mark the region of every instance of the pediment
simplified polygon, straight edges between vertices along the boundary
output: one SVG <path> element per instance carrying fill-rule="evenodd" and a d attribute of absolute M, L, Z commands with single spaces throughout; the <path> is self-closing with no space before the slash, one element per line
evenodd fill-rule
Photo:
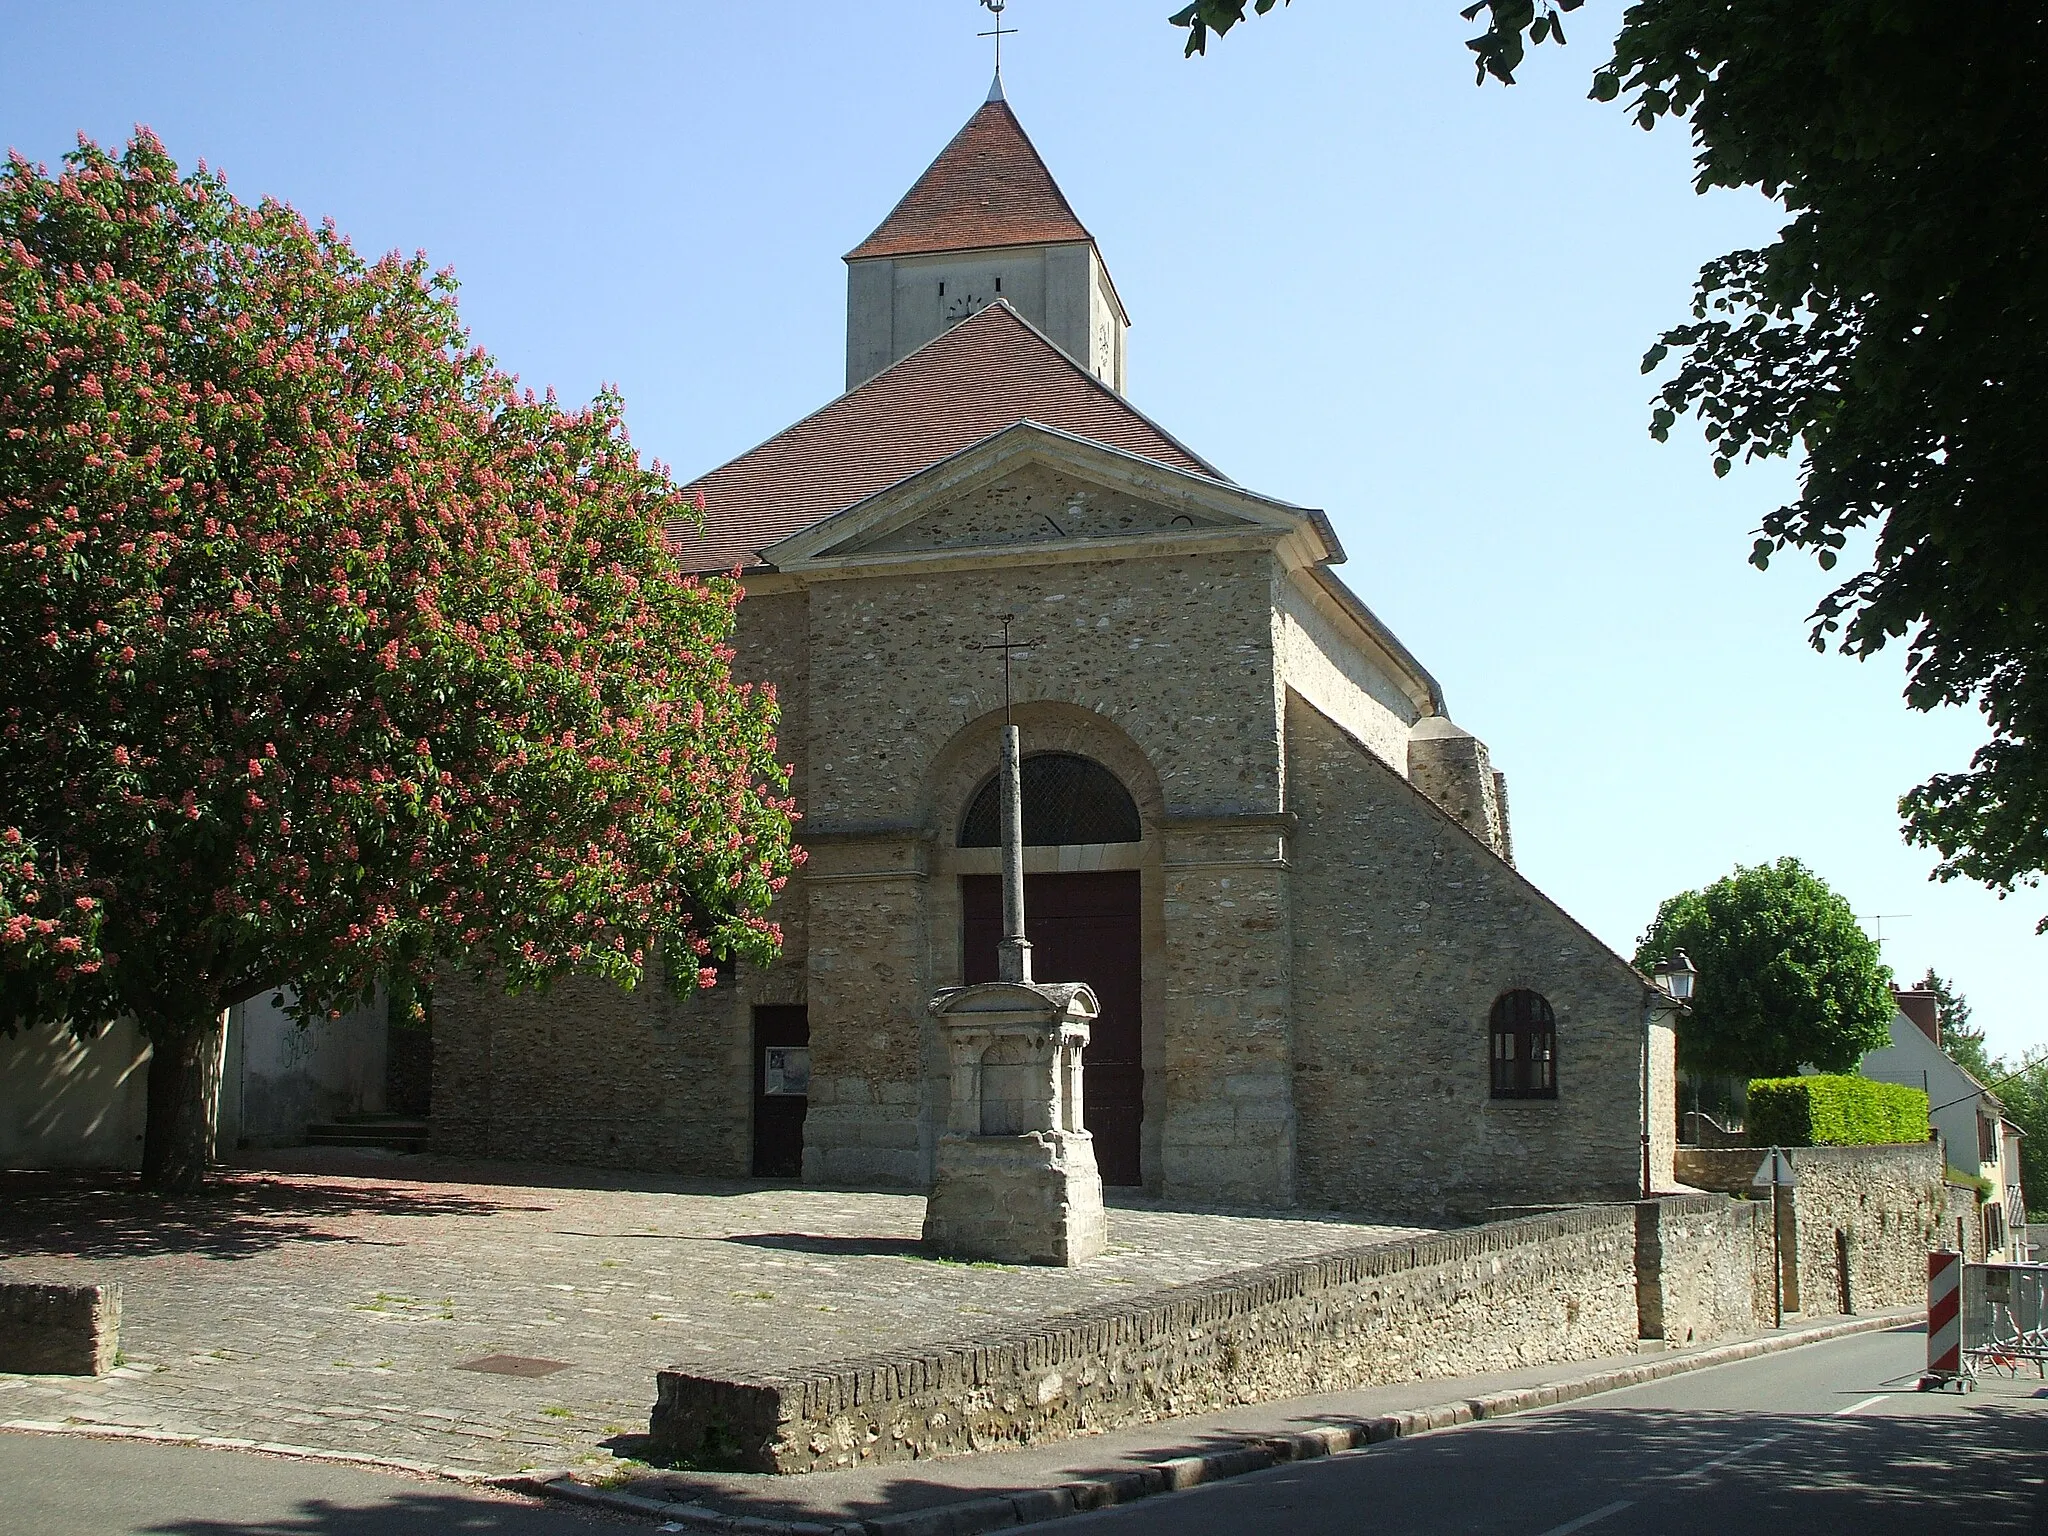
<path fill-rule="evenodd" d="M 1024 422 L 817 524 L 762 554 L 781 569 L 1065 549 L 1069 559 L 1094 547 L 1170 544 L 1246 536 L 1272 541 L 1305 534 L 1320 543 L 1328 525 L 1320 515 L 1255 496 L 1239 488 Z M 1331 537 L 1320 558 L 1341 558 Z"/>
<path fill-rule="evenodd" d="M 840 546 L 835 552 L 844 555 L 1013 548 L 1017 546 L 1114 539 L 1246 526 L 1242 519 L 1229 519 L 1206 509 L 1178 505 L 1056 471 L 1044 464 L 1023 464 L 1006 473 L 919 508 L 914 519 Z"/>

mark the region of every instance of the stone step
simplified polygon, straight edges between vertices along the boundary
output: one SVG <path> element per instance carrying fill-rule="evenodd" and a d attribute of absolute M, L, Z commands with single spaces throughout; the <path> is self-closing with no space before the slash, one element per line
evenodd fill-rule
<path fill-rule="evenodd" d="M 428 1122 L 415 1118 L 379 1116 L 350 1116 L 331 1122 L 308 1125 L 305 1139 L 307 1145 L 374 1148 L 411 1152 L 427 1150 L 431 1134 Z"/>

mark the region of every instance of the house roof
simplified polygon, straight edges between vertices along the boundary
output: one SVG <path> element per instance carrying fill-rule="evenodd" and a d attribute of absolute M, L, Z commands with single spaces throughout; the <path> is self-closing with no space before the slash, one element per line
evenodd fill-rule
<path fill-rule="evenodd" d="M 1089 241 L 1093 238 L 1081 224 L 1006 101 L 994 93 L 945 148 L 880 226 L 844 259 L 848 261 L 987 248 Z"/>
<path fill-rule="evenodd" d="M 757 552 L 1021 421 L 1030 421 L 1220 482 L 1226 478 L 1088 373 L 1000 299 L 830 404 L 685 488 L 704 497 L 706 522 L 701 530 L 679 519 L 668 526 L 670 543 L 688 570 L 715 571 L 759 564 Z"/>

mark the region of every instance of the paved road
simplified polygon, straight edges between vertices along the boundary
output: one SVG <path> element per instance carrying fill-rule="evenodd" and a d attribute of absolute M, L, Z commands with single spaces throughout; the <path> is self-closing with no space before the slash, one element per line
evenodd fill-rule
<path fill-rule="evenodd" d="M 1246 1477 L 1058 1524 L 1061 1536 L 1218 1536 L 1279 1531 L 1288 1536 L 1406 1536 L 1687 1536 L 1877 1536 L 1934 1531 L 2048 1533 L 2048 1383 L 1988 1382 L 1968 1398 L 1912 1392 L 1925 1341 L 1918 1331 L 1859 1336 L 1671 1379 L 1560 1409 L 1458 1429 Z M 11 1536 L 608 1536 L 648 1525 L 575 1509 L 331 1465 L 131 1442 L 0 1433 L 0 1533 Z"/>
<path fill-rule="evenodd" d="M 2048 1533 L 2048 1384 L 2033 1380 L 1986 1383 L 1968 1397 L 1911 1390 L 1926 1345 L 1918 1330 L 1858 1336 L 1670 1379 L 1563 1408 L 1481 1424 L 1270 1471 L 1074 1520 L 1060 1527 L 1064 1536 L 1220 1536 L 1279 1530 L 1289 1536 L 1421 1536 L 1685 1536 L 1838 1536 L 2011 1531 Z"/>
<path fill-rule="evenodd" d="M 470 1491 L 446 1482 L 419 1481 L 338 1465 L 292 1461 L 235 1452 L 80 1437 L 0 1433 L 0 1531 L 7 1536 L 625 1536 L 652 1526 L 489 1491 Z"/>

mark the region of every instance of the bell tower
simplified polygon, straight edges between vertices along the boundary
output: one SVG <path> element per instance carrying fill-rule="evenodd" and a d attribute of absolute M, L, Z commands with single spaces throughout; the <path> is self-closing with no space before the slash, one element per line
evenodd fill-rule
<path fill-rule="evenodd" d="M 1098 380 L 1120 394 L 1124 391 L 1127 317 L 1091 234 L 1081 224 L 1009 106 L 999 72 L 985 101 L 875 232 L 845 257 L 848 267 L 847 389 L 855 388 L 955 324 L 998 300 L 1006 302 Z"/>

